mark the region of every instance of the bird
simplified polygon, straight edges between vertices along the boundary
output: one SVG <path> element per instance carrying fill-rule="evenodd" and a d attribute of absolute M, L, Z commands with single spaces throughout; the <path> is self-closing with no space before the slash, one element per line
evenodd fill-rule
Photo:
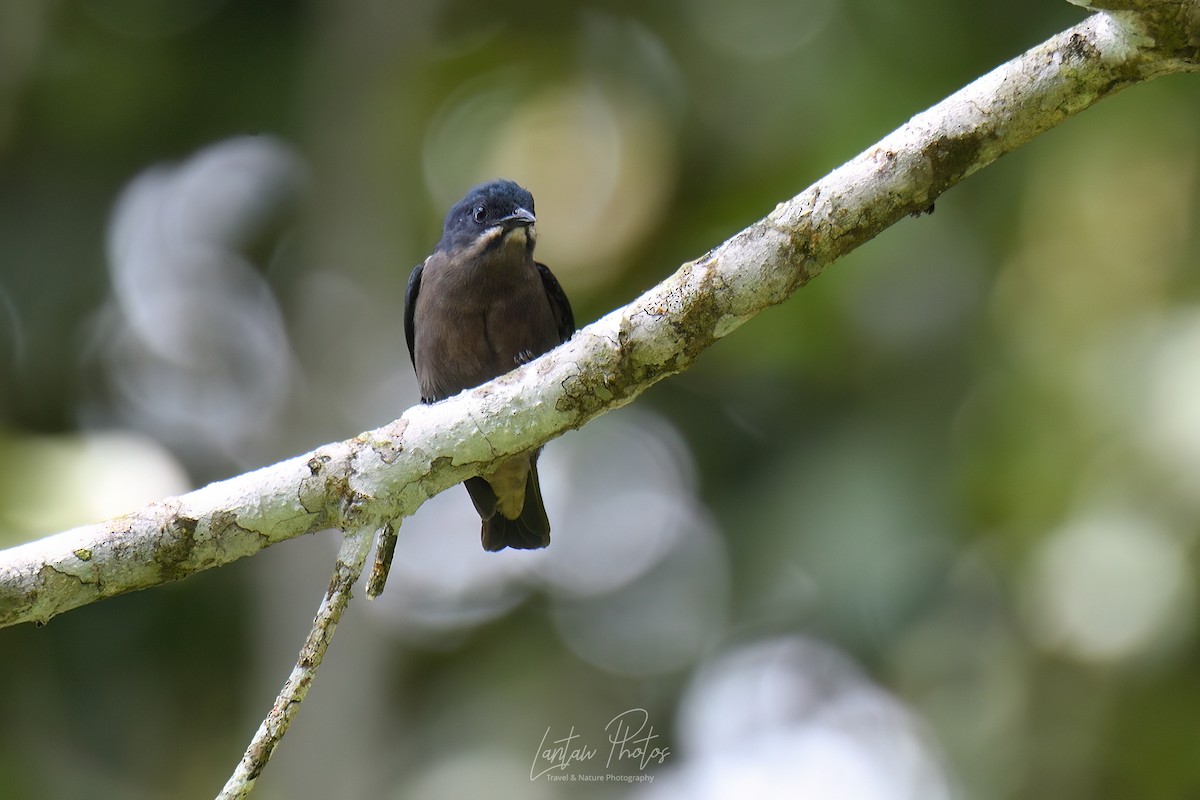
<path fill-rule="evenodd" d="M 406 288 L 404 325 L 407 344 L 423 403 L 433 403 L 502 375 L 567 341 L 575 331 L 574 315 L 567 296 L 549 268 L 533 258 L 536 241 L 534 200 L 529 191 L 511 180 L 499 179 L 473 187 L 446 214 L 442 235 L 431 255 L 413 269 Z M 538 481 L 537 460 L 542 448 L 496 461 L 464 484 L 481 518 L 481 539 L 484 550 L 537 549 L 550 544 L 550 527 Z"/>

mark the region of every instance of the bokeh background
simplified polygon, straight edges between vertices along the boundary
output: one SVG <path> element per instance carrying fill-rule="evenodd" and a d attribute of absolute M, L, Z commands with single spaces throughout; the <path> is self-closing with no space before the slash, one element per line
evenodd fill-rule
<path fill-rule="evenodd" d="M 547 448 L 541 470 L 556 542 L 547 552 L 483 554 L 467 494 L 452 489 L 406 520 L 386 596 L 352 604 L 309 699 L 255 792 L 269 798 L 942 798 L 1179 798 L 1200 796 L 1200 645 L 1196 633 L 1200 468 L 1200 273 L 1196 271 L 1200 82 L 1182 75 L 1131 89 L 1051 132 L 939 198 L 934 215 L 902 222 L 713 348 L 691 370 Z M 227 0 L 0 2 L 0 547 L 101 518 L 379 426 L 418 400 L 401 332 L 404 281 L 438 238 L 442 213 L 470 184 L 504 174 L 536 195 L 540 256 L 556 270 L 583 324 L 635 296 L 964 83 L 1083 17 L 1066 2 L 959 3 L 954 0 L 710 0 L 489 3 L 461 0 L 234 3 Z M 0 630 L 0 798 L 210 798 L 223 783 L 290 668 L 327 581 L 338 539 L 330 533 L 284 544 L 227 568 L 71 612 L 48 625 Z M 610 758 L 608 722 L 637 708 L 662 759 Z M 572 732 L 596 757 L 547 774 L 538 748 Z"/>

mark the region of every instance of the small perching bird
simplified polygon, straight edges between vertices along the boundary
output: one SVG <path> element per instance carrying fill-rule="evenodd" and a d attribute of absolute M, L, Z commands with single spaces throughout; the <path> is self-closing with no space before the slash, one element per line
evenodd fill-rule
<path fill-rule="evenodd" d="M 408 283 L 405 305 L 405 333 L 423 402 L 432 403 L 481 384 L 539 356 L 570 338 L 576 328 L 568 299 L 548 267 L 534 260 L 535 232 L 534 200 L 529 192 L 510 180 L 498 180 L 472 188 L 447 214 L 441 240 L 425 262 L 414 269 Z M 539 449 L 495 462 L 481 475 L 464 483 L 482 520 L 482 545 L 487 550 L 544 548 L 550 542 L 550 527 L 542 499 L 536 467 Z"/>

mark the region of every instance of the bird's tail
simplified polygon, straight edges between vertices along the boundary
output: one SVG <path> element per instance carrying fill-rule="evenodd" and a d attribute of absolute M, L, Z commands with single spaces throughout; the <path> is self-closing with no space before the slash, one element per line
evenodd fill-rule
<path fill-rule="evenodd" d="M 482 478 L 470 478 L 465 484 L 482 518 L 481 538 L 484 549 L 490 551 L 498 551 L 508 547 L 516 549 L 536 549 L 546 547 L 550 541 L 550 526 L 543 502 L 535 462 L 531 462 L 527 478 L 523 507 L 516 519 L 508 519 L 500 511 L 492 487 Z"/>

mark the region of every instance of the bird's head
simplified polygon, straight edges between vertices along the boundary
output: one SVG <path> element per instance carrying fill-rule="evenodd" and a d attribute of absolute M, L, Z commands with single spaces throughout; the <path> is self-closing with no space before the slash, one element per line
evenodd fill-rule
<path fill-rule="evenodd" d="M 449 211 L 444 223 L 443 234 L 437 249 L 450 252 L 469 250 L 485 251 L 497 247 L 517 247 L 532 249 L 535 242 L 535 229 L 534 201 L 531 194 L 513 181 L 500 179 L 474 187 Z"/>

